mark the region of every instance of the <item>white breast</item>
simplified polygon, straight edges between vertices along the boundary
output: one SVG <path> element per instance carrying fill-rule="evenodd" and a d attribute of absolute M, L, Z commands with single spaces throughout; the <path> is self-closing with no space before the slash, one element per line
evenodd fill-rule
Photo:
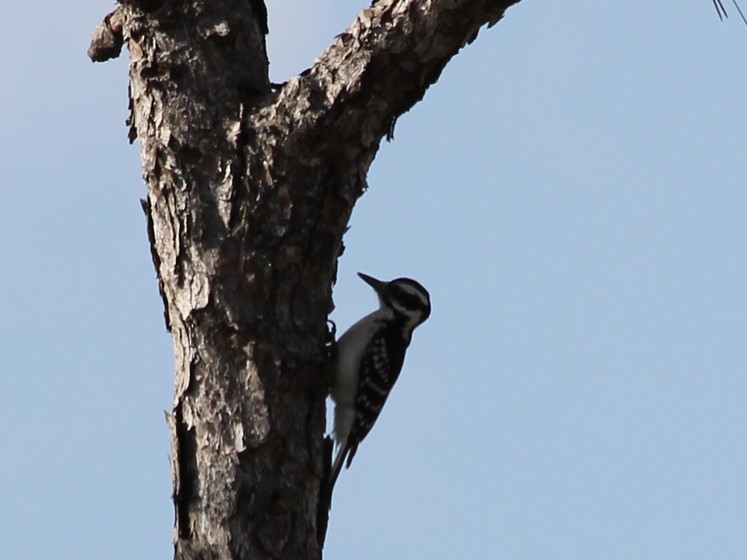
<path fill-rule="evenodd" d="M 377 310 L 361 319 L 346 331 L 338 342 L 337 353 L 338 357 L 335 384 L 332 391 L 332 397 L 335 403 L 335 415 L 334 438 L 337 445 L 341 445 L 346 439 L 350 431 L 355 415 L 354 405 L 358 382 L 358 375 L 362 356 L 367 344 L 373 333 L 379 326 L 379 320 L 384 318 L 386 314 L 381 310 Z"/>

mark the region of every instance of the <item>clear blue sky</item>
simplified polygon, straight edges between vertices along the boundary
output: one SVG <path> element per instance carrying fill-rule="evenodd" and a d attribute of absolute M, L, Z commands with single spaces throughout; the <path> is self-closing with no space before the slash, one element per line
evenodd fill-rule
<path fill-rule="evenodd" d="M 398 121 L 394 143 L 384 144 L 369 176 L 371 187 L 354 212 L 339 275 L 334 318 L 341 330 L 375 306 L 375 295 L 353 273 L 415 277 L 431 290 L 434 312 L 416 334 L 402 377 L 378 424 L 338 483 L 326 552 L 326 560 L 491 558 L 516 560 L 743 559 L 747 556 L 747 292 L 747 74 L 747 29 L 735 16 L 721 24 L 710 0 L 601 2 L 525 0 L 452 62 L 422 103 Z M 171 406 L 173 363 L 138 200 L 146 192 L 140 176 L 138 148 L 126 144 L 127 58 L 95 66 L 84 56 L 91 33 L 113 2 L 44 2 L 3 4 L 0 16 L 0 128 L 0 292 L 3 298 L 0 338 L 0 439 L 5 449 L 0 464 L 0 534 L 6 559 L 170 559 L 172 514 L 167 431 L 162 412 Z M 270 5 L 272 79 L 279 82 L 307 67 L 366 3 L 285 1 Z"/>

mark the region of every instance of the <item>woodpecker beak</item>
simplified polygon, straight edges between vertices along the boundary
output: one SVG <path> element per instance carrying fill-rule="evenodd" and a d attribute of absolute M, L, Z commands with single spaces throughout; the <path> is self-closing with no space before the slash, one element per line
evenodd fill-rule
<path fill-rule="evenodd" d="M 365 274 L 359 272 L 358 276 L 375 290 L 377 294 L 382 295 L 385 291 L 386 286 L 387 282 L 384 282 Z"/>

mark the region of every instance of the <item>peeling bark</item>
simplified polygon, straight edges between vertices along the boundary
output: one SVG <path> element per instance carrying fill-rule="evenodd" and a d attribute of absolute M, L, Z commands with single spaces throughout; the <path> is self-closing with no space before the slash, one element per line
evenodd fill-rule
<path fill-rule="evenodd" d="M 366 175 L 382 138 L 392 133 L 396 119 L 419 101 L 453 55 L 475 38 L 481 25 L 496 23 L 516 0 L 380 1 L 362 13 L 308 71 L 274 90 L 269 82 L 265 39 L 267 21 L 262 0 L 216 0 L 210 1 L 134 0 L 123 2 L 97 29 L 88 54 L 94 62 L 113 58 L 125 43 L 130 51 L 131 140 L 140 140 L 143 172 L 149 191 L 143 205 L 148 217 L 148 231 L 176 359 L 176 386 L 173 407 L 167 418 L 171 435 L 176 559 L 319 559 L 327 520 L 318 503 L 329 448 L 324 442 L 324 399 L 328 388 L 327 317 L 333 308 L 331 294 L 342 241 L 354 204 L 366 188 Z"/>

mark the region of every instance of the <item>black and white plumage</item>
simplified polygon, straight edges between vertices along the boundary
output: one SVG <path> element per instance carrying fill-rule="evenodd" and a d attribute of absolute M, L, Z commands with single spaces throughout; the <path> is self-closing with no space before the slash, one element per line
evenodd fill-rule
<path fill-rule="evenodd" d="M 404 360 L 414 329 L 429 317 L 431 310 L 429 293 L 420 283 L 408 278 L 399 278 L 386 283 L 359 272 L 360 277 L 375 290 L 379 298 L 379 309 L 363 318 L 347 330 L 339 340 L 337 346 L 337 366 L 332 397 L 335 402 L 335 414 L 334 437 L 338 451 L 331 471 L 329 487 L 331 491 L 344 463 L 349 467 L 360 443 L 368 434 L 379 415 L 401 371 Z"/>

